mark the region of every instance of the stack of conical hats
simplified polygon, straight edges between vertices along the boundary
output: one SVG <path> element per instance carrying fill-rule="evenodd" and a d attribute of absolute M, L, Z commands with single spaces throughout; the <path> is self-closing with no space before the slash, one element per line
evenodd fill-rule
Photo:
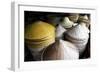
<path fill-rule="evenodd" d="M 77 46 L 80 52 L 82 52 L 84 50 L 85 46 L 87 43 L 89 36 L 88 32 L 89 33 L 88 27 L 87 29 L 86 26 L 81 25 L 84 23 L 80 23 L 82 24 L 79 24 L 76 26 L 68 30 L 69 31 L 65 33 L 65 39 L 70 41 Z"/>
<path fill-rule="evenodd" d="M 39 48 L 43 48 L 55 42 L 55 27 L 45 22 L 41 21 L 38 21 L 34 23 L 26 26 L 25 29 L 25 43 L 29 46 L 27 47 L 35 49 Z"/>

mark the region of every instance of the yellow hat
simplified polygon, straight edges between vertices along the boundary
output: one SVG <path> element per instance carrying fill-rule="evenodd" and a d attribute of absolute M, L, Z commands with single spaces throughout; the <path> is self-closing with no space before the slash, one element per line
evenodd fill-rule
<path fill-rule="evenodd" d="M 32 49 L 37 48 L 43 48 L 55 42 L 55 27 L 50 24 L 46 23 L 47 22 L 38 21 L 34 23 L 26 26 L 25 29 L 25 42 L 29 48 L 34 48 Z"/>
<path fill-rule="evenodd" d="M 50 36 L 54 33 L 55 29 L 54 26 L 51 25 L 45 22 L 39 21 L 37 22 L 36 22 L 32 24 L 26 26 L 25 31 L 25 39 L 30 39 L 34 40 L 35 39 L 39 39 L 44 38 Z"/>

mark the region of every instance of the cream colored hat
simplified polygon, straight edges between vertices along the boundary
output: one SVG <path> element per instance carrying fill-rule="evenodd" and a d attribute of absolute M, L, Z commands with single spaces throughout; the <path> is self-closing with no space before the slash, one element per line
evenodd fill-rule
<path fill-rule="evenodd" d="M 65 28 L 71 28 L 72 27 L 74 23 L 71 21 L 70 21 L 68 17 L 65 17 L 62 23 L 60 24 Z"/>

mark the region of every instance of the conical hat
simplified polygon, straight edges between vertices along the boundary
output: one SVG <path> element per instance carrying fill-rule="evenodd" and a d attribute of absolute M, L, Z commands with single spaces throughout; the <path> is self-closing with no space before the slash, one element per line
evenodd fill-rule
<path fill-rule="evenodd" d="M 54 26 L 51 25 L 45 22 L 39 21 L 37 22 L 36 22 L 32 24 L 26 26 L 25 31 L 25 39 L 30 39 L 34 40 L 35 39 L 39 39 L 52 35 L 55 31 L 55 30 Z"/>
<path fill-rule="evenodd" d="M 25 31 L 25 42 L 29 48 L 33 49 L 37 49 L 40 48 L 40 49 L 45 47 L 55 42 L 55 27 L 50 24 L 49 24 L 45 22 L 39 21 L 37 22 L 36 22 L 32 24 L 26 26 Z"/>
<path fill-rule="evenodd" d="M 71 21 L 70 21 L 68 17 L 65 17 L 63 22 L 61 23 L 64 28 L 71 28 L 74 23 Z"/>
<path fill-rule="evenodd" d="M 41 56 L 41 59 L 44 60 L 59 60 L 63 57 L 61 57 L 63 52 L 60 50 L 62 50 L 59 46 L 59 40 L 56 40 L 56 42 L 48 46 L 43 52 Z"/>
<path fill-rule="evenodd" d="M 76 46 L 71 43 L 67 41 L 61 40 L 59 40 L 57 41 L 51 45 L 47 47 L 44 51 L 41 56 L 42 60 L 58 60 L 71 59 L 78 59 L 79 57 L 79 53 Z"/>

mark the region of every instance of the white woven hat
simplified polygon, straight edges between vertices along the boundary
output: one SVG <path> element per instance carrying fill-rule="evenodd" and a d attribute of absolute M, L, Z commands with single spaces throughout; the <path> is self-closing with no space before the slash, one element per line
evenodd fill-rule
<path fill-rule="evenodd" d="M 80 23 L 82 24 L 77 25 L 74 27 L 68 30 L 65 35 L 65 39 L 69 40 L 70 41 L 75 45 L 78 47 L 79 51 L 79 52 L 83 52 L 88 41 L 89 36 L 88 32 L 89 34 L 89 31 L 87 27 L 86 27 L 84 23 Z"/>
<path fill-rule="evenodd" d="M 68 30 L 67 34 L 74 39 L 79 39 L 83 40 L 88 38 L 88 35 L 89 31 L 87 27 L 85 26 L 83 26 L 79 24 L 74 27 Z"/>

